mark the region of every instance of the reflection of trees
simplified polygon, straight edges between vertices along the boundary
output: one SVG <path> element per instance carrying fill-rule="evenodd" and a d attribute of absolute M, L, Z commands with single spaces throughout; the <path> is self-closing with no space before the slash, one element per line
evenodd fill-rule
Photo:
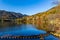
<path fill-rule="evenodd" d="M 2 23 L 1 21 L 0 26 L 0 27 L 4 27 L 8 26 L 15 25 L 14 23 L 10 22 L 6 22 Z"/>

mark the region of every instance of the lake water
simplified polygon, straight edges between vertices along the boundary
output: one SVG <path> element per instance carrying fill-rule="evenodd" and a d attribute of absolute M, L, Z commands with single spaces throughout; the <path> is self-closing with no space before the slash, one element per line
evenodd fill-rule
<path fill-rule="evenodd" d="M 35 25 L 29 24 L 21 24 L 19 25 L 15 25 L 2 27 L 0 26 L 1 27 L 0 30 L 0 36 L 31 36 L 35 35 L 46 34 L 46 31 L 40 30 L 37 29 Z M 49 35 L 45 37 L 44 36 L 44 40 L 60 40 L 52 35 Z M 25 40 L 40 40 L 40 38 L 34 38 L 36 39 L 31 38 L 33 39 L 22 39 Z M 11 38 L 10 40 L 12 40 Z M 15 38 L 14 40 L 16 40 Z M 20 40 L 22 40 L 21 38 Z"/>

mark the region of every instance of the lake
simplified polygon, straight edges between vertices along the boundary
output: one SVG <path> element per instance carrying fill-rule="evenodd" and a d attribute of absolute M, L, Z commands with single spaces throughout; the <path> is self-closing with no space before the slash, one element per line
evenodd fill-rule
<path fill-rule="evenodd" d="M 38 30 L 35 25 L 29 24 L 21 24 L 19 25 L 12 25 L 4 26 L 0 26 L 1 27 L 0 30 L 0 36 L 31 36 L 43 34 L 46 34 L 47 32 L 43 30 Z M 50 35 L 44 37 L 44 40 L 59 40 L 59 39 L 50 34 Z M 32 38 L 30 39 L 24 38 L 19 40 L 40 40 L 40 38 Z M 11 37 L 10 40 L 13 40 Z M 18 39 L 13 39 L 16 40 Z"/>

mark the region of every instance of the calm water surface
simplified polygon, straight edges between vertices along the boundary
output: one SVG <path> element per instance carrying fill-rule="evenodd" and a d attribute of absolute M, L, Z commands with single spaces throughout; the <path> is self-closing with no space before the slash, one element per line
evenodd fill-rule
<path fill-rule="evenodd" d="M 0 36 L 7 36 L 5 35 L 14 36 L 30 36 L 34 35 L 45 34 L 46 32 L 47 31 L 39 30 L 33 25 L 31 24 L 22 24 L 20 25 L 16 25 L 3 27 L 0 26 L 1 27 L 0 30 Z M 60 40 L 52 35 L 49 35 L 45 37 L 44 36 L 44 40 Z M 39 39 L 31 39 L 34 40 L 41 40 Z M 28 40 L 30 39 L 25 39 Z"/>
<path fill-rule="evenodd" d="M 5 27 L 0 28 L 0 36 L 4 36 L 8 34 L 8 35 L 19 36 L 19 35 L 22 36 L 26 36 L 37 35 L 47 33 L 45 31 L 36 29 L 37 28 L 33 25 L 29 24 L 20 24 L 22 25 L 18 25 Z"/>

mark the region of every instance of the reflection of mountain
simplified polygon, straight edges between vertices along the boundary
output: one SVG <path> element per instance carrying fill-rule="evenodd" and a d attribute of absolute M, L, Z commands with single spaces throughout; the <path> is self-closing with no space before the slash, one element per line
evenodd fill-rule
<path fill-rule="evenodd" d="M 3 10 L 0 10 L 0 18 L 6 19 L 5 18 L 9 19 L 14 18 L 22 18 L 23 16 L 27 16 L 20 13 L 11 12 Z"/>
<path fill-rule="evenodd" d="M 59 5 L 55 7 L 54 7 L 47 11 L 46 12 L 38 13 L 34 15 L 26 17 L 27 18 L 27 22 L 34 24 L 38 24 L 41 25 L 37 28 L 42 29 L 49 31 L 52 31 L 50 30 L 54 31 L 55 29 L 55 32 L 58 28 L 58 31 L 60 27 L 58 26 L 60 25 L 55 24 L 58 22 L 55 22 L 58 18 L 59 23 L 60 23 L 59 19 L 60 21 L 60 5 Z M 54 25 L 49 24 L 52 23 L 52 20 L 56 20 L 54 22 Z M 57 28 L 57 29 L 56 30 L 56 28 Z"/>

